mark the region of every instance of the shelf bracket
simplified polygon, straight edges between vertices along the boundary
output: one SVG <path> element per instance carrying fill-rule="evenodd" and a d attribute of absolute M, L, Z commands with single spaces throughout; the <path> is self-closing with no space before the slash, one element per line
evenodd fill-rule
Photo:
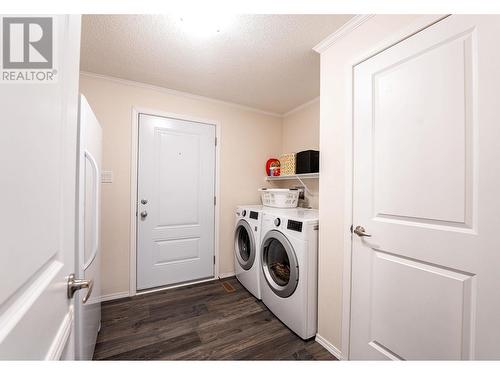
<path fill-rule="evenodd" d="M 307 193 L 312 196 L 313 196 L 313 195 L 306 185 L 302 180 L 300 177 L 295 176 L 295 177 L 300 183 L 304 188 L 306 192 Z"/>

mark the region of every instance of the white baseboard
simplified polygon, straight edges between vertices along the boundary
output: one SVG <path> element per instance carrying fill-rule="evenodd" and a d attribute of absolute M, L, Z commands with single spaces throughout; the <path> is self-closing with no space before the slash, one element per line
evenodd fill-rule
<path fill-rule="evenodd" d="M 209 281 L 216 280 L 217 278 L 202 280 L 197 281 L 178 285 L 163 287 L 158 288 L 150 290 L 144 292 L 140 292 L 136 293 L 136 295 L 149 293 L 164 290 L 170 289 L 193 284 L 201 283 Z M 100 302 L 115 300 L 131 296 L 128 291 L 124 292 L 119 292 L 101 296 Z M 221 273 L 218 278 L 221 279 L 227 278 L 235 276 L 235 272 L 230 272 L 228 273 Z"/>
<path fill-rule="evenodd" d="M 193 285 L 205 283 L 213 281 L 218 279 L 215 277 L 210 277 L 212 278 L 198 280 L 179 284 L 172 285 L 150 289 L 145 290 L 137 291 L 135 295 L 141 295 L 153 293 L 161 291 L 179 288 L 181 287 Z"/>
<path fill-rule="evenodd" d="M 119 292 L 101 296 L 100 301 L 103 302 L 108 301 L 129 297 L 130 295 L 128 291 L 124 292 Z"/>
<path fill-rule="evenodd" d="M 337 348 L 327 340 L 317 333 L 316 336 L 315 341 L 317 342 L 327 350 L 338 359 L 341 360 L 345 360 L 340 350 Z"/>
<path fill-rule="evenodd" d="M 227 278 L 235 276 L 235 272 L 230 272 L 228 273 L 220 273 L 219 275 L 219 279 Z"/>

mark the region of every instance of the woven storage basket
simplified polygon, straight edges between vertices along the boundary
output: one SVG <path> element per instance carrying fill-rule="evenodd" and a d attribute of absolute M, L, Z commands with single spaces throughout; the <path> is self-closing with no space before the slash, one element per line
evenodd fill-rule
<path fill-rule="evenodd" d="M 296 158 L 295 153 L 286 153 L 288 154 L 283 154 L 279 157 L 280 165 L 280 175 L 283 176 L 294 175 L 296 172 Z"/>

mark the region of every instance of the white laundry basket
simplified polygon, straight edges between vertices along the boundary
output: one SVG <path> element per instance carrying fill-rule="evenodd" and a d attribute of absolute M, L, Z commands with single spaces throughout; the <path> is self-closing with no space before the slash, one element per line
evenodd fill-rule
<path fill-rule="evenodd" d="M 261 192 L 262 205 L 266 206 L 278 208 L 294 208 L 298 206 L 300 191 L 297 189 L 277 189 L 279 188 L 271 189 L 262 188 L 258 190 Z"/>

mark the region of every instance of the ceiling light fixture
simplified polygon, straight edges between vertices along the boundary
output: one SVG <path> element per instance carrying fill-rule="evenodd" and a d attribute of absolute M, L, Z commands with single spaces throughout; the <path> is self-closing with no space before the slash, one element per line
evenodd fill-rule
<path fill-rule="evenodd" d="M 230 15 L 212 15 L 209 14 L 205 15 L 184 15 L 179 17 L 182 28 L 184 30 L 188 33 L 198 37 L 203 37 L 212 36 L 227 30 L 234 20 L 234 16 Z"/>

